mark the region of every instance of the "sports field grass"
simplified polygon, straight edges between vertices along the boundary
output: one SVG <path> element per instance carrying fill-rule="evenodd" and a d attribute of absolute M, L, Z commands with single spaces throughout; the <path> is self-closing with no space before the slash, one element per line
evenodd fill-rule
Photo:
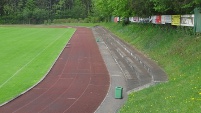
<path fill-rule="evenodd" d="M 76 29 L 70 28 L 34 28 L 18 27 L 0 27 L 0 104 L 12 99 L 20 94 L 40 81 L 44 77 L 51 67 L 62 50 L 73 34 Z"/>

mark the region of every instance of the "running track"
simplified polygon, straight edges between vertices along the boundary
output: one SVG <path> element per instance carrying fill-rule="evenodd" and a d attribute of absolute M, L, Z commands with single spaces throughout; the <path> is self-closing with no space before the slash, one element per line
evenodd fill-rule
<path fill-rule="evenodd" d="M 0 108 L 0 113 L 93 113 L 98 107 L 101 103 L 105 97 L 108 91 L 109 85 L 110 84 L 109 75 L 95 40 L 91 29 L 87 28 L 77 28 L 75 33 L 69 42 L 48 74 L 44 80 L 35 87 L 26 93 L 10 102 Z"/>

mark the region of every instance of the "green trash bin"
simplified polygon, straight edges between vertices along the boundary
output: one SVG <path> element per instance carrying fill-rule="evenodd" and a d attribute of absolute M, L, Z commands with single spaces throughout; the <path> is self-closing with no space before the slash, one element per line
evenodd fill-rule
<path fill-rule="evenodd" d="M 115 87 L 115 98 L 118 99 L 122 99 L 123 98 L 122 93 L 123 95 L 123 88 L 119 86 L 117 87 Z"/>
<path fill-rule="evenodd" d="M 96 38 L 96 42 L 100 42 L 100 39 L 98 38 Z"/>

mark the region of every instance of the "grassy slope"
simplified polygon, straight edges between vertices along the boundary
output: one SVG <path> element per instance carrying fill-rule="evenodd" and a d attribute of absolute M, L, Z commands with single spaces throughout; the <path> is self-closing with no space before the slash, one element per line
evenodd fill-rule
<path fill-rule="evenodd" d="M 48 70 L 53 64 L 55 60 L 65 45 L 72 35 L 76 29 L 71 29 L 49 28 L 32 28 L 4 27 L 0 27 L 0 84 L 0 104 L 15 97 L 19 94 L 35 84 L 46 74 Z"/>
<path fill-rule="evenodd" d="M 148 112 L 157 113 L 197 113 L 201 111 L 201 36 L 192 36 L 186 35 L 189 33 L 184 30 L 176 28 L 174 29 L 162 28 L 151 25 L 138 25 L 136 24 L 123 27 L 117 24 L 105 24 L 104 26 L 109 29 L 124 40 L 137 48 L 142 51 L 154 60 L 165 70 L 169 77 L 169 82 L 160 84 L 152 87 L 129 95 L 129 99 L 119 112 L 122 113 L 150 113 Z"/>

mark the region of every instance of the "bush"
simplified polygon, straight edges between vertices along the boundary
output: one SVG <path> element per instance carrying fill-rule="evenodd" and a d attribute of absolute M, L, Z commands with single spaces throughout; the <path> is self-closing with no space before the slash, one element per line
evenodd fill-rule
<path fill-rule="evenodd" d="M 96 23 L 100 22 L 98 17 L 91 17 L 91 21 L 92 23 Z"/>
<path fill-rule="evenodd" d="M 75 19 L 71 18 L 63 19 L 54 19 L 53 22 L 55 24 L 69 23 L 96 23 L 100 22 L 100 19 L 97 17 L 88 17 L 90 18 L 86 18 L 82 19 L 83 18 Z M 44 21 L 44 24 L 47 24 L 47 21 Z"/>
<path fill-rule="evenodd" d="M 80 21 L 77 19 L 72 19 L 71 23 L 78 23 Z"/>
<path fill-rule="evenodd" d="M 66 23 L 71 23 L 72 19 L 71 18 L 67 18 Z"/>
<path fill-rule="evenodd" d="M 51 20 L 49 18 L 48 20 L 44 20 L 44 24 L 46 25 L 50 25 L 51 24 Z M 54 20 L 53 21 L 54 23 Z"/>
<path fill-rule="evenodd" d="M 130 24 L 129 18 L 124 18 L 122 22 L 122 26 L 126 26 L 126 25 Z"/>
<path fill-rule="evenodd" d="M 48 23 L 48 21 L 46 20 L 44 20 L 44 24 L 47 25 Z"/>
<path fill-rule="evenodd" d="M 85 23 L 89 23 L 90 21 L 90 19 L 88 18 L 86 18 L 82 21 Z"/>

